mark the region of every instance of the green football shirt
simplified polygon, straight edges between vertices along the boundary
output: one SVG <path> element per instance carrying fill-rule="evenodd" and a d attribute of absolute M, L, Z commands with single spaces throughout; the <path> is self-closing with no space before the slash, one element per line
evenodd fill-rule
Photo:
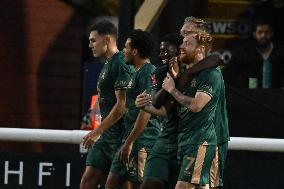
<path fill-rule="evenodd" d="M 140 69 L 136 70 L 132 76 L 127 88 L 126 93 L 126 104 L 127 110 L 125 116 L 124 122 L 125 128 L 125 133 L 123 139 L 124 141 L 128 137 L 134 127 L 135 122 L 140 110 L 136 107 L 135 103 L 136 97 L 144 91 L 146 90 L 149 94 L 151 91 L 152 86 L 151 77 L 155 69 L 155 68 L 156 67 L 149 63 L 143 65 Z M 151 117 L 146 127 L 143 132 L 138 138 L 136 142 L 141 143 L 149 142 L 151 144 L 155 141 L 160 134 L 160 124 L 158 120 L 155 116 L 151 116 Z"/>
<path fill-rule="evenodd" d="M 219 68 L 213 68 L 202 71 L 194 77 L 190 79 L 185 88 L 185 95 L 192 97 L 194 97 L 197 92 L 202 92 L 208 94 L 211 98 L 211 99 L 200 112 L 193 112 L 184 106 L 179 104 L 178 109 L 179 125 L 180 131 L 179 129 L 178 144 L 180 148 L 189 144 L 195 144 L 199 145 L 205 143 L 211 145 L 217 145 L 217 138 L 214 124 L 216 115 L 216 109 L 219 99 L 222 88 L 223 83 L 222 76 L 221 72 Z"/>
<path fill-rule="evenodd" d="M 216 113 L 215 120 L 214 124 L 217 137 L 217 142 L 220 143 L 226 142 L 230 140 L 229 135 L 228 121 L 226 104 L 225 89 L 223 78 L 222 76 L 221 84 L 221 88 L 219 96 L 219 98 L 216 109 Z"/>
<path fill-rule="evenodd" d="M 174 144 L 171 146 L 176 146 L 177 148 L 178 125 L 178 119 L 175 112 L 173 112 L 173 114 L 168 117 L 163 118 L 165 117 L 160 118 L 162 125 L 161 136 L 160 134 L 159 141 L 163 144 L 167 145 Z M 163 66 L 157 68 L 152 76 L 152 83 L 153 85 L 152 90 L 156 92 L 158 92 L 162 87 L 162 86 L 164 79 L 167 76 L 168 68 L 169 70 L 168 66 L 163 65 Z"/>
<path fill-rule="evenodd" d="M 125 64 L 124 56 L 122 52 L 118 52 L 109 60 L 105 62 L 98 79 L 97 89 L 99 96 L 99 103 L 102 119 L 102 120 L 106 118 L 115 104 L 116 100 L 115 91 L 118 90 L 126 90 L 129 81 L 132 73 L 134 72 L 134 68 L 130 66 Z M 120 143 L 123 129 L 123 119 L 122 119 L 116 123 L 102 134 L 101 138 L 106 141 L 110 143 Z"/>

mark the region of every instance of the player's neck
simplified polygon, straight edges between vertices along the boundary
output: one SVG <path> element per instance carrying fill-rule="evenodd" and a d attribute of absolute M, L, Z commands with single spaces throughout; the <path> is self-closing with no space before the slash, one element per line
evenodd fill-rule
<path fill-rule="evenodd" d="M 139 58 L 137 57 L 134 61 L 134 65 L 137 71 L 139 69 L 144 65 L 150 62 L 148 58 Z"/>
<path fill-rule="evenodd" d="M 106 52 L 105 57 L 107 59 L 111 59 L 113 56 L 115 54 L 119 51 L 116 45 L 111 45 L 109 46 L 108 47 L 108 48 Z"/>

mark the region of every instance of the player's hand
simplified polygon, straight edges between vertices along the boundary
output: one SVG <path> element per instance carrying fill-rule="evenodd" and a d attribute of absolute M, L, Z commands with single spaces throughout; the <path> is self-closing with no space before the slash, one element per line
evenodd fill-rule
<path fill-rule="evenodd" d="M 171 76 L 175 79 L 178 77 L 180 70 L 179 66 L 178 57 L 173 57 L 173 58 L 169 60 L 169 72 Z"/>
<path fill-rule="evenodd" d="M 83 146 L 87 149 L 91 148 L 94 143 L 99 139 L 100 135 L 101 134 L 97 131 L 99 130 L 93 130 L 83 137 Z"/>
<path fill-rule="evenodd" d="M 119 151 L 118 150 L 119 156 L 119 160 L 125 164 L 126 165 L 130 164 L 129 163 L 129 158 L 132 150 L 133 144 L 134 143 L 124 143 L 121 147 Z"/>
<path fill-rule="evenodd" d="M 152 100 L 150 95 L 146 93 L 146 89 L 144 92 L 140 94 L 136 97 L 135 104 L 137 108 L 143 108 L 148 105 L 152 103 Z"/>
<path fill-rule="evenodd" d="M 167 77 L 164 79 L 162 87 L 163 87 L 163 90 L 164 88 L 167 92 L 171 93 L 172 90 L 175 89 L 175 83 L 173 79 L 170 75 L 171 74 L 167 73 Z"/>

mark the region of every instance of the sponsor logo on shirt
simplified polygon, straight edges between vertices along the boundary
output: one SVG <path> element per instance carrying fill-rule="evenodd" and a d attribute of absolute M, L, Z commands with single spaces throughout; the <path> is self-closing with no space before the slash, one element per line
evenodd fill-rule
<path fill-rule="evenodd" d="M 152 83 L 153 87 L 156 87 L 157 85 L 156 75 L 154 73 L 152 76 Z"/>

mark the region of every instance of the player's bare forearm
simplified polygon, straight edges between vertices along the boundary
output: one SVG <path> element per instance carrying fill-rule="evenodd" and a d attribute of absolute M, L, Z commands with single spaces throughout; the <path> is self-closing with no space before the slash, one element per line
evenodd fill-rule
<path fill-rule="evenodd" d="M 141 109 L 138 115 L 133 129 L 128 137 L 125 142 L 127 144 L 131 144 L 135 142 L 135 141 L 140 135 L 142 133 L 148 122 L 150 120 L 151 114 L 148 113 L 142 110 Z"/>
<path fill-rule="evenodd" d="M 178 103 L 190 109 L 192 108 L 192 103 L 193 105 L 194 98 L 184 95 L 178 90 L 175 88 L 174 88 L 170 91 L 169 91 L 170 93 L 175 99 Z"/>
<path fill-rule="evenodd" d="M 113 107 L 111 111 L 107 117 L 103 120 L 101 124 L 98 128 L 101 132 L 102 133 L 106 130 L 108 129 L 114 124 L 122 118 L 125 112 L 125 103 L 124 105 L 120 103 L 116 103 Z"/>
<path fill-rule="evenodd" d="M 115 91 L 116 95 L 117 101 L 106 118 L 101 122 L 101 125 L 97 128 L 98 132 L 102 133 L 108 129 L 118 121 L 122 118 L 125 112 L 125 91 Z"/>
<path fill-rule="evenodd" d="M 176 101 L 182 105 L 187 108 L 191 111 L 196 113 L 202 111 L 202 110 L 208 103 L 211 99 L 212 97 L 206 93 L 202 92 L 197 92 L 194 97 L 195 98 L 184 95 L 179 91 L 175 88 L 174 87 L 171 91 L 170 89 L 170 93 L 176 100 Z"/>
<path fill-rule="evenodd" d="M 164 106 L 160 106 L 162 107 L 158 109 L 156 108 L 151 104 L 148 105 L 142 108 L 143 110 L 149 113 L 154 115 L 163 117 L 167 117 L 167 112 Z"/>

